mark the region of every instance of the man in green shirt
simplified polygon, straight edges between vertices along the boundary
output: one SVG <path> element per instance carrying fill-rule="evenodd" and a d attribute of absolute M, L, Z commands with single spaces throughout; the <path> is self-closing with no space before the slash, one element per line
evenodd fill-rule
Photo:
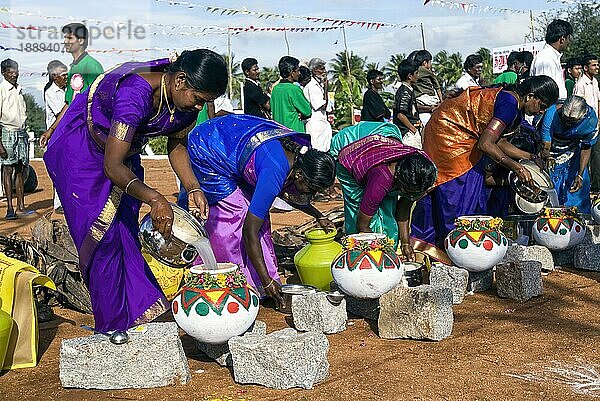
<path fill-rule="evenodd" d="M 510 84 L 514 84 L 517 80 L 520 73 L 523 68 L 524 63 L 521 57 L 521 52 L 512 51 L 509 55 L 507 61 L 507 69 L 502 73 L 495 78 L 494 84 L 499 84 L 503 83 Z"/>
<path fill-rule="evenodd" d="M 62 29 L 64 36 L 65 51 L 71 54 L 73 58 L 73 62 L 68 73 L 65 95 L 65 102 L 69 105 L 72 101 L 74 96 L 86 90 L 99 75 L 103 73 L 103 69 L 100 63 L 92 57 L 85 51 L 88 45 L 88 31 L 84 24 L 78 23 L 66 24 Z"/>
<path fill-rule="evenodd" d="M 573 94 L 573 90 L 576 82 L 582 75 L 582 63 L 579 57 L 574 57 L 567 60 L 566 65 L 566 74 L 565 85 L 567 90 L 568 98 Z"/>
<path fill-rule="evenodd" d="M 301 87 L 295 84 L 298 80 L 300 75 L 299 68 L 299 60 L 290 56 L 284 56 L 279 61 L 278 66 L 282 80 L 275 86 L 272 91 L 270 103 L 272 114 L 274 120 L 296 132 L 305 132 L 304 124 L 300 118 L 300 114 L 304 120 L 308 118 L 312 115 L 311 105 L 304 95 Z"/>

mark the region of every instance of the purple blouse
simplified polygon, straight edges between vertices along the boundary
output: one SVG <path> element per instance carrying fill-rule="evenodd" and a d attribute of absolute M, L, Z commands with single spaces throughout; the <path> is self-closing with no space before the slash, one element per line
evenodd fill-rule
<path fill-rule="evenodd" d="M 392 189 L 394 182 L 394 177 L 387 164 L 383 164 L 370 168 L 366 174 L 366 185 L 363 197 L 360 204 L 360 211 L 369 216 L 375 215 L 382 201 Z"/>
<path fill-rule="evenodd" d="M 103 148 L 109 135 L 132 144 L 129 154 L 140 153 L 150 137 L 161 136 L 168 136 L 179 132 L 182 137 L 188 134 L 186 128 L 192 128 L 198 115 L 198 110 L 187 112 L 175 110 L 173 122 L 170 121 L 170 114 L 165 104 L 156 116 L 157 111 L 153 107 L 153 90 L 150 84 L 143 78 L 137 72 L 164 71 L 169 64 L 168 60 L 157 60 L 152 62 L 142 63 L 126 63 L 100 76 L 98 80 L 86 92 L 87 104 L 88 125 L 93 139 Z"/>

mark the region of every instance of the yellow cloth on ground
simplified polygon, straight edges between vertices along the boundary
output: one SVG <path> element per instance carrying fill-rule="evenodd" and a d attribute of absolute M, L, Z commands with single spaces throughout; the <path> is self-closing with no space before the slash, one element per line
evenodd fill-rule
<path fill-rule="evenodd" d="M 9 257 L 0 252 L 0 309 L 9 314 L 14 321 L 8 346 L 2 369 L 13 369 L 37 366 L 37 351 L 39 334 L 37 314 L 33 294 L 33 285 L 40 285 L 56 290 L 55 285 L 47 276 L 43 275 L 31 265 Z"/>

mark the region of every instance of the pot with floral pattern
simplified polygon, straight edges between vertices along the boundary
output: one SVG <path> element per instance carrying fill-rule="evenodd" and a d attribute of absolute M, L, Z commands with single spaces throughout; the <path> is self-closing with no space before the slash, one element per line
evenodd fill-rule
<path fill-rule="evenodd" d="M 464 268 L 471 272 L 482 272 L 490 269 L 503 259 L 508 248 L 508 239 L 501 230 L 503 222 L 501 218 L 495 218 L 491 216 L 460 216 L 455 221 L 455 228 L 447 236 L 444 241 L 444 246 L 449 257 L 456 266 Z"/>
<path fill-rule="evenodd" d="M 600 224 L 600 196 L 596 196 L 593 200 L 592 203 L 591 214 L 593 219 L 596 224 Z"/>
<path fill-rule="evenodd" d="M 585 236 L 586 228 L 579 216 L 578 209 L 575 207 L 566 208 L 568 207 L 550 207 L 543 209 L 540 215 L 534 223 L 532 230 L 532 235 L 536 243 L 553 250 L 562 250 L 574 247 L 583 241 Z"/>
<path fill-rule="evenodd" d="M 255 320 L 259 309 L 259 296 L 255 290 L 247 284 L 246 278 L 237 265 L 230 263 L 218 263 L 218 268 L 214 270 L 205 269 L 203 265 L 193 266 L 184 278 L 184 284 L 172 302 L 172 310 L 176 322 L 187 334 L 203 343 L 216 344 L 226 343 L 232 337 L 243 334 L 252 324 Z"/>
<path fill-rule="evenodd" d="M 396 287 L 400 282 L 403 276 L 404 268 L 395 250 L 394 241 L 383 234 L 369 233 L 360 233 L 346 236 L 342 240 L 342 252 L 332 263 L 332 275 L 335 282 L 343 292 L 355 298 L 370 299 L 376 298 Z"/>

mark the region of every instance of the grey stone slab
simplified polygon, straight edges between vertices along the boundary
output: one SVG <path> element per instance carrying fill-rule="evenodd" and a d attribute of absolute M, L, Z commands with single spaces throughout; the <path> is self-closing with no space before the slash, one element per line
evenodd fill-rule
<path fill-rule="evenodd" d="M 595 227 L 593 230 L 587 229 L 582 243 L 574 247 L 567 249 L 558 251 L 556 250 L 551 250 L 554 260 L 555 266 L 562 267 L 573 267 L 575 264 L 575 251 L 577 247 L 582 246 L 595 244 L 598 239 L 596 234 L 597 230 Z"/>
<path fill-rule="evenodd" d="M 589 244 L 587 245 L 579 245 L 575 247 L 574 254 L 574 267 L 578 269 L 594 271 L 600 271 L 600 244 Z"/>
<path fill-rule="evenodd" d="M 529 261 L 506 262 L 496 265 L 496 285 L 498 296 L 513 299 L 522 302 L 526 301 L 536 296 L 542 295 L 543 291 L 543 286 L 541 272 L 541 262 L 535 261 Z"/>
<path fill-rule="evenodd" d="M 446 287 L 451 289 L 453 298 L 453 304 L 459 304 L 463 301 L 467 288 L 469 277 L 469 272 L 462 268 L 440 264 L 436 264 L 431 267 L 429 274 L 429 279 L 430 285 L 437 287 Z"/>
<path fill-rule="evenodd" d="M 347 313 L 364 318 L 370 320 L 377 320 L 379 316 L 379 299 L 361 299 L 355 298 L 345 294 L 345 298 L 346 306 Z M 330 284 L 330 288 L 332 292 L 337 291 L 343 294 L 343 291 L 338 287 L 336 283 L 332 281 Z"/>
<path fill-rule="evenodd" d="M 235 381 L 242 384 L 257 384 L 276 389 L 287 389 L 295 387 L 310 389 L 317 383 L 326 379 L 329 372 L 329 364 L 327 360 L 329 345 L 327 338 L 323 333 L 312 332 L 300 333 L 290 327 L 267 335 L 255 334 L 250 333 L 243 336 L 230 339 L 228 343 L 232 358 L 234 377 Z"/>
<path fill-rule="evenodd" d="M 586 225 L 589 238 L 589 240 L 587 240 L 592 244 L 600 244 L 600 225 L 596 224 L 588 224 Z"/>
<path fill-rule="evenodd" d="M 415 287 L 398 287 L 387 293 L 382 295 L 380 299 L 380 313 L 378 321 L 379 334 L 380 338 L 394 339 L 399 338 L 426 339 L 438 341 L 450 336 L 453 327 L 452 292 L 448 287 L 435 287 L 428 284 Z"/>
<path fill-rule="evenodd" d="M 185 384 L 191 379 L 188 363 L 182 347 L 176 322 L 169 323 L 150 323 L 145 325 L 147 332 L 130 334 L 130 342 L 120 345 L 111 344 L 106 336 L 98 334 L 90 336 L 63 340 L 60 349 L 59 374 L 62 386 L 69 388 L 97 389 L 110 390 L 116 389 L 160 387 L 178 383 Z"/>
<path fill-rule="evenodd" d="M 530 260 L 540 262 L 542 271 L 554 271 L 554 260 L 552 254 L 548 248 L 540 245 L 525 246 L 523 245 L 514 244 L 509 246 L 503 262 L 514 262 Z"/>
<path fill-rule="evenodd" d="M 227 343 L 221 344 L 210 344 L 197 341 L 197 349 L 222 366 L 232 366 L 232 360 L 228 344 Z M 248 333 L 259 334 L 265 335 L 267 327 L 265 322 L 256 320 L 244 335 Z"/>
<path fill-rule="evenodd" d="M 318 293 L 302 295 L 292 297 L 292 315 L 295 328 L 300 331 L 313 331 L 328 334 L 338 333 L 345 330 L 347 318 L 346 303 L 344 298 L 340 303 L 334 304 L 327 299 L 327 294 L 323 292 Z"/>
<path fill-rule="evenodd" d="M 483 292 L 488 290 L 492 287 L 493 281 L 493 268 L 485 271 L 479 272 L 468 272 L 469 276 L 468 287 L 467 285 L 468 291 L 473 293 L 478 292 Z"/>

